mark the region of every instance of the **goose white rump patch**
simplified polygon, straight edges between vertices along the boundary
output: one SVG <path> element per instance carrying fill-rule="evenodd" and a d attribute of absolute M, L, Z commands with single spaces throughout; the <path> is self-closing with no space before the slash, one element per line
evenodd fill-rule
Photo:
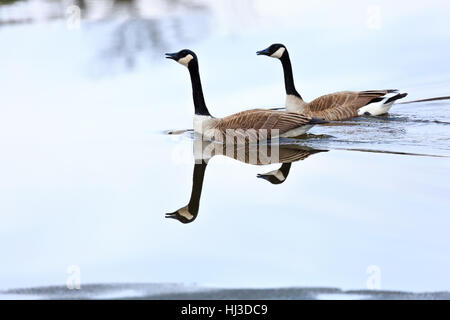
<path fill-rule="evenodd" d="M 389 111 L 392 106 L 394 102 L 385 103 L 388 99 L 397 94 L 395 92 L 394 94 L 390 94 L 383 97 L 383 100 L 376 102 L 371 103 L 359 109 L 358 110 L 358 114 L 359 116 L 367 114 L 367 113 L 373 116 L 375 116 L 385 114 Z"/>

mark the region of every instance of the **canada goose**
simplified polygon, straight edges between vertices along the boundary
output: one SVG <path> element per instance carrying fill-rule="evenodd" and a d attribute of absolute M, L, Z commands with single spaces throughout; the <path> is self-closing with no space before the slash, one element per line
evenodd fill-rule
<path fill-rule="evenodd" d="M 254 165 L 265 165 L 278 163 L 282 163 L 280 168 L 264 174 L 258 174 L 257 177 L 262 178 L 274 184 L 280 184 L 285 181 L 289 173 L 292 162 L 303 160 L 315 153 L 329 151 L 327 150 L 318 150 L 297 145 L 267 145 L 235 144 L 221 144 L 213 142 L 204 143 L 204 141 L 199 142 L 200 150 L 196 150 L 194 140 L 194 153 L 195 163 L 193 173 L 193 181 L 191 195 L 187 205 L 173 212 L 165 214 L 165 217 L 175 219 L 185 224 L 193 222 L 198 216 L 201 195 L 206 167 L 212 157 L 222 155 L 235 159 L 242 162 Z"/>
<path fill-rule="evenodd" d="M 283 44 L 273 44 L 265 49 L 257 52 L 257 55 L 265 55 L 271 57 L 277 58 L 281 61 L 284 73 L 284 77 L 286 96 L 286 105 L 287 111 L 300 112 L 309 116 L 322 118 L 329 121 L 336 120 L 342 120 L 363 115 L 370 115 L 374 116 L 387 113 L 395 101 L 405 97 L 408 93 L 398 93 L 398 90 L 372 90 L 356 92 L 350 91 L 342 91 L 321 96 L 310 102 L 305 102 L 295 88 L 291 64 L 288 51 Z"/>
<path fill-rule="evenodd" d="M 185 49 L 175 53 L 166 53 L 166 58 L 172 59 L 187 67 L 190 73 L 195 111 L 194 122 L 194 131 L 201 134 L 205 140 L 213 140 L 230 133 L 229 130 L 238 131 L 244 131 L 259 130 L 256 134 L 256 139 L 267 138 L 262 134 L 260 135 L 261 130 L 265 130 L 268 139 L 278 136 L 283 137 L 295 137 L 303 134 L 315 124 L 326 122 L 321 119 L 317 119 L 294 112 L 279 112 L 261 109 L 254 109 L 241 112 L 222 118 L 218 118 L 212 117 L 205 103 L 200 78 L 198 60 L 196 54 L 190 50 Z"/>

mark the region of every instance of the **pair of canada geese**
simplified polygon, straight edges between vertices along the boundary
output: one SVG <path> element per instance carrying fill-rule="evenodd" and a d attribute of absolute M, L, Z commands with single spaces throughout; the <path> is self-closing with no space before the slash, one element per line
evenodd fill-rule
<path fill-rule="evenodd" d="M 276 132 L 280 137 L 296 137 L 304 133 L 314 125 L 331 121 L 348 119 L 362 115 L 370 115 L 374 116 L 387 113 L 395 101 L 406 96 L 406 93 L 400 93 L 396 90 L 373 90 L 356 92 L 344 91 L 322 96 L 308 103 L 304 101 L 295 88 L 291 64 L 288 52 L 285 46 L 281 44 L 274 44 L 266 49 L 257 52 L 258 55 L 265 55 L 279 59 L 283 65 L 286 96 L 286 105 L 287 111 L 256 109 L 244 111 L 222 118 L 215 118 L 211 116 L 204 100 L 199 71 L 198 59 L 195 53 L 190 50 L 185 49 L 175 53 L 167 53 L 166 57 L 174 60 L 188 68 L 191 80 L 195 111 L 194 124 L 194 131 L 202 135 L 202 139 L 213 140 L 219 135 L 226 135 L 228 130 L 266 130 L 265 138 L 271 138 L 272 132 Z M 189 203 L 178 210 L 166 214 L 166 217 L 176 219 L 183 223 L 192 223 L 196 218 L 198 213 L 203 183 L 208 157 L 205 158 L 202 151 L 201 161 L 194 166 L 192 191 Z M 305 149 L 299 146 L 281 146 L 276 146 L 280 152 L 278 161 L 273 163 L 282 163 L 281 168 L 257 176 L 275 184 L 279 184 L 285 181 L 290 170 L 292 162 L 302 160 L 315 153 L 328 150 Z M 251 149 L 245 149 L 242 158 L 232 156 L 237 160 L 257 165 L 269 164 L 257 160 L 254 164 L 250 160 L 249 153 Z M 242 146 L 232 145 L 223 145 L 224 148 L 242 148 Z M 258 148 L 258 145 L 254 146 L 247 145 L 243 148 Z M 230 153 L 219 150 L 221 155 L 227 155 Z M 240 153 L 234 150 L 231 154 L 235 155 Z"/>
<path fill-rule="evenodd" d="M 195 53 L 187 49 L 174 53 L 167 53 L 166 58 L 172 59 L 187 67 L 190 73 L 195 111 L 194 124 L 194 131 L 202 134 L 204 139 L 213 140 L 218 134 L 225 135 L 228 130 L 266 130 L 267 134 L 266 138 L 271 138 L 271 132 L 275 132 L 280 137 L 296 137 L 303 134 L 316 124 L 325 123 L 329 121 L 344 120 L 363 115 L 375 116 L 387 113 L 395 101 L 406 96 L 406 93 L 398 93 L 398 90 L 389 89 L 385 90 L 351 91 L 343 91 L 324 95 L 310 102 L 305 102 L 295 88 L 292 69 L 288 51 L 283 44 L 273 44 L 267 48 L 257 52 L 257 55 L 264 55 L 279 59 L 283 66 L 286 97 L 286 111 L 259 109 L 246 110 L 223 118 L 212 117 L 205 103 L 200 77 L 198 59 Z"/>

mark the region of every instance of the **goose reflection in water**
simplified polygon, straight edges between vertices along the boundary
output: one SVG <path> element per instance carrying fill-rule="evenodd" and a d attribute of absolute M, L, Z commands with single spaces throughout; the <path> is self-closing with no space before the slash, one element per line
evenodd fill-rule
<path fill-rule="evenodd" d="M 241 145 L 231 144 L 220 144 L 213 142 L 209 142 L 201 141 L 201 148 L 196 148 L 194 143 L 194 153 L 195 163 L 193 173 L 193 181 L 190 199 L 188 204 L 175 211 L 170 213 L 166 213 L 165 217 L 175 219 L 183 223 L 190 223 L 194 221 L 198 214 L 203 183 L 206 168 L 210 159 L 215 156 L 222 155 L 229 157 L 248 164 L 259 165 L 265 165 L 281 163 L 280 169 L 257 175 L 258 178 L 261 178 L 273 184 L 281 184 L 287 179 L 292 163 L 298 161 L 303 160 L 316 153 L 329 151 L 327 150 L 321 150 L 295 144 L 285 145 L 264 145 L 258 144 L 254 145 L 246 144 Z"/>

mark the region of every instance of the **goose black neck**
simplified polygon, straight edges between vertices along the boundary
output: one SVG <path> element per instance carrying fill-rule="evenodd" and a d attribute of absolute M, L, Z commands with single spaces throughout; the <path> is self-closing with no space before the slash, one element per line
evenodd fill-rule
<path fill-rule="evenodd" d="M 198 164 L 195 164 L 194 168 L 193 177 L 193 182 L 190 200 L 188 206 L 189 212 L 196 217 L 198 213 L 203 183 L 204 176 L 207 164 L 202 160 L 202 163 Z"/>
<path fill-rule="evenodd" d="M 284 73 L 284 78 L 286 94 L 289 95 L 294 95 L 300 98 L 301 98 L 300 94 L 296 91 L 294 83 L 292 68 L 289 56 L 288 51 L 286 50 L 280 59 L 281 61 Z"/>
<path fill-rule="evenodd" d="M 196 115 L 200 115 L 211 116 L 206 106 L 203 94 L 202 88 L 199 71 L 198 63 L 196 60 L 192 60 L 189 64 L 188 67 L 190 75 L 192 85 L 192 89 L 195 112 Z"/>

